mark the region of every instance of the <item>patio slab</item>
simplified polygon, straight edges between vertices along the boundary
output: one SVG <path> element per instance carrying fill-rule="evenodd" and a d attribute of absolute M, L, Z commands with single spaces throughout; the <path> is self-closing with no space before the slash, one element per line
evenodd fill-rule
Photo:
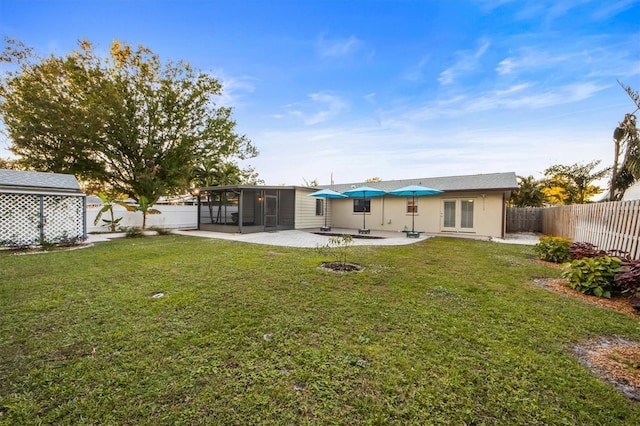
<path fill-rule="evenodd" d="M 357 229 L 350 229 L 334 228 L 328 232 L 322 232 L 318 228 L 299 230 L 289 230 L 273 232 L 262 232 L 246 234 L 217 232 L 194 230 L 173 230 L 175 234 L 227 240 L 259 244 L 290 247 L 313 248 L 326 245 L 330 237 L 336 235 L 348 234 L 354 236 L 352 246 L 392 246 L 413 244 L 431 238 L 436 235 L 426 235 L 422 234 L 417 238 L 407 238 L 404 232 L 381 231 L 371 230 L 371 234 L 359 235 Z M 488 240 L 500 243 L 533 245 L 538 242 L 539 234 L 507 234 L 505 239 L 491 238 Z M 89 234 L 87 242 L 96 242 L 107 241 L 111 239 L 125 237 L 126 233 L 115 233 L 111 234 Z M 457 235 L 441 235 L 443 236 L 460 237 Z"/>
<path fill-rule="evenodd" d="M 343 229 L 332 229 L 332 231 L 324 233 L 320 232 L 318 228 L 303 230 L 289 230 L 273 232 L 262 232 L 246 234 L 239 234 L 192 230 L 182 231 L 174 231 L 174 233 L 181 235 L 188 235 L 209 238 L 214 238 L 259 244 L 292 247 L 314 248 L 325 245 L 329 242 L 330 234 L 336 234 L 340 235 L 345 234 L 354 235 L 353 242 L 353 246 L 388 246 L 412 244 L 430 238 L 429 236 L 424 236 L 418 239 L 414 238 L 406 238 L 403 233 L 377 231 L 373 231 L 367 236 L 376 238 L 357 238 L 357 230 Z"/>

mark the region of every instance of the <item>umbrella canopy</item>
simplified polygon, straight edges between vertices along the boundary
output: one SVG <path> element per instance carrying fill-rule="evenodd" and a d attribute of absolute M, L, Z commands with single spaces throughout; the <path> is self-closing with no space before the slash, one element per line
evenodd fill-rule
<path fill-rule="evenodd" d="M 410 185 L 405 187 L 394 190 L 389 192 L 389 194 L 397 196 L 409 196 L 413 197 L 413 202 L 414 208 L 412 211 L 412 224 L 411 235 L 420 235 L 415 233 L 415 197 L 420 196 L 435 195 L 443 192 L 443 191 L 422 186 L 418 185 Z"/>
<path fill-rule="evenodd" d="M 433 195 L 438 194 L 443 192 L 443 191 L 418 185 L 410 185 L 408 186 L 391 191 L 388 192 L 389 194 L 399 196 L 422 196 Z"/>
<path fill-rule="evenodd" d="M 361 198 L 365 199 L 368 197 L 384 196 L 386 192 L 382 190 L 366 186 L 362 186 L 344 192 L 344 194 L 352 198 Z M 363 233 L 369 233 L 369 231 L 366 227 L 366 222 L 365 220 L 366 212 L 363 208 L 363 228 L 358 232 Z"/>
<path fill-rule="evenodd" d="M 343 194 L 327 188 L 328 189 L 323 189 L 319 191 L 309 194 L 309 196 L 324 198 L 338 199 L 339 198 L 345 198 L 348 196 Z"/>
<path fill-rule="evenodd" d="M 352 198 L 357 198 L 364 197 L 364 198 L 371 197 L 386 195 L 386 191 L 366 186 L 362 186 L 360 187 L 354 188 L 342 193 Z"/>
<path fill-rule="evenodd" d="M 332 190 L 327 188 L 310 194 L 308 195 L 315 197 L 328 199 L 332 199 L 347 198 L 347 196 L 341 193 Z M 327 225 L 327 204 L 325 201 L 324 210 L 325 208 L 324 217 L 324 223 L 325 221 L 324 227 L 320 230 L 331 230 Z"/>

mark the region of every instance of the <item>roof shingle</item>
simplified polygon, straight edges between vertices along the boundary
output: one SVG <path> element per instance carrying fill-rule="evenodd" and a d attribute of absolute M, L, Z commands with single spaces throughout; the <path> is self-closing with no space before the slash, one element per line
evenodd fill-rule
<path fill-rule="evenodd" d="M 68 174 L 51 173 L 0 169 L 0 188 L 32 189 L 74 192 L 80 192 L 80 186 L 75 176 Z"/>
<path fill-rule="evenodd" d="M 419 185 L 444 191 L 461 191 L 484 190 L 514 190 L 518 188 L 517 178 L 515 172 L 509 172 L 505 173 L 481 174 L 471 175 L 440 177 L 394 180 L 366 183 L 362 182 L 354 183 L 331 185 L 322 185 L 321 188 L 330 188 L 339 192 L 343 192 L 355 187 L 365 185 L 389 192 L 410 185 Z"/>

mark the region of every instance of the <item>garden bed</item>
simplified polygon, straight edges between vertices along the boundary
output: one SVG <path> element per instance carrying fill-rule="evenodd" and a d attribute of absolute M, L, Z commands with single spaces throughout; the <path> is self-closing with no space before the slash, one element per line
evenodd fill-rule
<path fill-rule="evenodd" d="M 601 336 L 583 341 L 575 345 L 572 350 L 579 360 L 604 380 L 610 383 L 629 398 L 637 402 L 640 401 L 640 343 L 615 336 Z M 618 296 L 608 299 L 584 294 L 569 287 L 566 279 L 555 279 L 533 279 L 534 283 L 548 290 L 566 295 L 606 309 L 610 309 L 640 319 L 640 313 L 630 305 L 628 298 Z M 560 268 L 559 264 L 550 264 L 549 266 Z M 537 260 L 537 262 L 548 263 Z"/>

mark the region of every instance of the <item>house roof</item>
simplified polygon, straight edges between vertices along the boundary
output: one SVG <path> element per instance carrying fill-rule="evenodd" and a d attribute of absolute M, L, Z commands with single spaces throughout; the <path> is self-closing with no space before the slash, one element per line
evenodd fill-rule
<path fill-rule="evenodd" d="M 18 190 L 21 192 L 32 192 L 36 193 L 43 192 L 61 192 L 70 193 L 68 192 L 80 193 L 81 191 L 79 184 L 75 176 L 68 174 L 51 173 L 27 171 L 0 169 L 0 190 Z"/>
<path fill-rule="evenodd" d="M 410 185 L 419 185 L 444 191 L 479 191 L 483 190 L 506 191 L 518 189 L 517 178 L 515 172 L 509 172 L 505 173 L 497 173 L 441 177 L 423 178 L 394 180 L 375 182 L 363 182 L 333 185 L 322 185 L 321 188 L 330 188 L 336 191 L 341 192 L 364 185 L 389 192 Z"/>

